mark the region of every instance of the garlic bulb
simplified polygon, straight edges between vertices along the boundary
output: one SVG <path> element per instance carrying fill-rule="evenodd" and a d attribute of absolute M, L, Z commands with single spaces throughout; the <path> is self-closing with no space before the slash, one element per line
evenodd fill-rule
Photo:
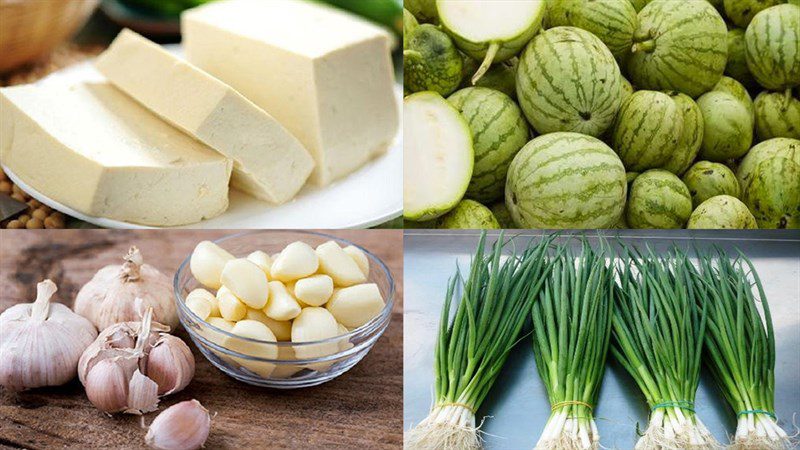
<path fill-rule="evenodd" d="M 99 409 L 107 413 L 124 412 L 134 414 L 140 414 L 156 410 L 158 403 L 158 397 L 180 391 L 192 380 L 195 367 L 194 358 L 188 346 L 178 337 L 168 334 L 169 327 L 152 321 L 153 311 L 150 307 L 141 322 L 126 322 L 113 325 L 103 330 L 94 342 L 88 347 L 80 358 L 77 374 L 85 387 L 88 399 Z"/>
<path fill-rule="evenodd" d="M 153 309 L 153 320 L 166 325 L 173 329 L 178 325 L 177 309 L 173 297 L 171 279 L 152 266 L 143 263 L 142 255 L 136 247 L 131 247 L 122 265 L 110 265 L 100 269 L 88 283 L 83 286 L 76 297 L 74 307 L 75 311 L 87 318 L 101 331 L 113 324 L 139 320 L 148 307 Z"/>
<path fill-rule="evenodd" d="M 201 448 L 205 442 L 209 434 L 211 423 L 211 418 L 207 410 L 196 400 L 191 400 L 178 403 L 168 408 L 158 415 L 151 424 L 145 438 L 146 444 L 152 448 L 162 450 L 192 450 Z"/>
<path fill-rule="evenodd" d="M 56 303 L 51 304 L 50 300 L 58 287 L 50 280 L 45 280 L 37 284 L 37 296 L 34 303 L 20 304 L 10 307 L 0 315 L 0 384 L 10 390 L 20 390 L 45 386 L 54 386 L 64 384 L 76 376 L 79 359 L 84 350 L 90 345 L 97 335 L 95 327 L 85 318 L 73 312 L 65 305 Z"/>

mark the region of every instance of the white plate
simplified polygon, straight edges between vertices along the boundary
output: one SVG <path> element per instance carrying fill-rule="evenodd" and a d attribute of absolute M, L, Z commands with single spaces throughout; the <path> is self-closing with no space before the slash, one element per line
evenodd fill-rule
<path fill-rule="evenodd" d="M 319 228 L 326 229 L 370 227 L 400 216 L 402 212 L 402 171 L 403 163 L 401 127 L 396 139 L 386 154 L 370 162 L 356 172 L 324 188 L 306 185 L 294 200 L 282 205 L 276 206 L 261 201 L 232 189 L 229 196 L 230 208 L 220 216 L 181 228 L 237 229 L 260 228 Z M 66 214 L 102 227 L 115 228 L 152 228 L 136 224 L 83 214 L 50 199 L 30 187 L 4 166 L 3 168 L 12 180 L 35 199 Z M 93 66 L 93 61 L 86 61 L 60 70 L 39 81 L 42 85 L 48 83 L 69 84 L 84 81 L 104 81 L 103 77 Z M 179 56 L 183 56 L 180 45 L 165 45 L 166 49 Z M 402 88 L 398 84 L 395 91 L 399 100 L 402 96 Z"/>

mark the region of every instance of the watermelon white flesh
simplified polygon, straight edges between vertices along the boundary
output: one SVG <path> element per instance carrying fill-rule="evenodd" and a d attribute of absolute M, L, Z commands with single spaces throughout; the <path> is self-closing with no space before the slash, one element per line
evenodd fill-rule
<path fill-rule="evenodd" d="M 459 48 L 473 58 L 484 61 L 473 79 L 473 84 L 489 68 L 492 63 L 506 60 L 518 54 L 539 29 L 546 11 L 545 0 L 437 0 L 437 10 L 441 24 L 453 38 Z"/>
<path fill-rule="evenodd" d="M 404 98 L 403 118 L 404 148 L 404 217 L 409 220 L 422 221 L 433 219 L 442 215 L 455 207 L 464 195 L 472 175 L 474 155 L 470 130 L 462 116 L 441 95 L 431 92 L 420 92 Z"/>

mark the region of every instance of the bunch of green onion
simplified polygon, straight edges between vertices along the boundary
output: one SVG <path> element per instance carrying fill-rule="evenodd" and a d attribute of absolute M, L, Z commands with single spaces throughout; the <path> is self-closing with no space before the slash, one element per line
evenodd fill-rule
<path fill-rule="evenodd" d="M 584 239 L 581 252 L 577 254 L 567 243 L 560 250 L 561 255 L 553 260 L 550 273 L 532 308 L 534 355 L 538 372 L 545 385 L 551 407 L 551 413 L 536 449 L 595 449 L 599 447 L 599 435 L 592 412 L 596 403 L 602 379 L 611 333 L 612 299 L 614 288 L 613 269 L 607 266 L 603 250 L 595 252 Z"/>
<path fill-rule="evenodd" d="M 479 449 L 482 445 L 475 419 L 475 414 L 497 377 L 513 346 L 519 341 L 524 322 L 547 273 L 548 265 L 547 253 L 551 238 L 530 245 L 520 254 L 502 255 L 506 244 L 501 233 L 489 254 L 484 254 L 485 232 L 481 237 L 466 280 L 458 273 L 449 283 L 442 312 L 435 352 L 435 401 L 429 416 L 406 434 L 405 447 L 411 449 Z M 450 320 L 450 311 L 459 290 L 460 294 L 454 317 Z"/>
<path fill-rule="evenodd" d="M 762 284 L 751 261 L 742 254 L 732 259 L 718 248 L 714 254 L 703 254 L 699 256 L 699 268 L 694 279 L 694 297 L 697 304 L 706 306 L 708 317 L 707 330 L 705 334 L 705 348 L 708 354 L 707 365 L 729 404 L 737 414 L 737 427 L 733 442 L 733 448 L 750 449 L 770 449 L 791 448 L 792 444 L 785 431 L 777 425 L 774 407 L 775 383 L 775 338 L 769 308 Z M 764 319 L 759 313 L 758 302 L 763 309 Z"/>
<path fill-rule="evenodd" d="M 703 338 L 706 326 L 706 306 L 703 302 L 697 307 L 694 301 L 693 268 L 686 254 L 676 249 L 661 258 L 648 249 L 645 253 L 629 248 L 623 248 L 618 259 L 617 272 L 619 286 L 614 297 L 614 310 L 612 324 L 613 343 L 611 352 L 634 380 L 643 393 L 651 411 L 648 427 L 636 444 L 635 449 L 713 449 L 721 447 L 697 416 L 694 409 L 695 394 L 699 384 Z"/>

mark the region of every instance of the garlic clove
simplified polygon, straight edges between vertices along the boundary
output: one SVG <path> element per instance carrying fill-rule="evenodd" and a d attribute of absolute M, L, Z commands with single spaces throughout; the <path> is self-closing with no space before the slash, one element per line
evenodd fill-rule
<path fill-rule="evenodd" d="M 206 409 L 196 400 L 190 400 L 175 404 L 162 412 L 154 419 L 149 428 L 144 441 L 151 448 L 162 450 L 192 450 L 201 448 L 207 439 L 210 431 L 211 423 L 211 417 Z"/>
<path fill-rule="evenodd" d="M 127 403 L 127 408 L 123 411 L 127 413 L 139 415 L 156 410 L 158 405 L 158 392 L 159 386 L 151 379 L 144 375 L 137 369 L 134 373 L 130 380 L 129 385 Z"/>
<path fill-rule="evenodd" d="M 259 250 L 260 251 L 255 251 L 249 254 L 246 259 L 254 263 L 258 266 L 264 271 L 265 275 L 269 276 L 272 263 L 272 260 L 270 256 L 264 252 Z"/>
<path fill-rule="evenodd" d="M 359 248 L 353 245 L 349 245 L 342 250 L 349 255 L 354 261 L 358 265 L 365 277 L 369 277 L 369 260 L 365 253 Z"/>
<path fill-rule="evenodd" d="M 146 368 L 147 376 L 158 385 L 158 395 L 165 395 L 177 392 L 185 388 L 194 376 L 195 366 L 195 361 L 190 349 L 181 339 L 171 335 L 163 335 L 150 351 L 147 359 Z"/>
<path fill-rule="evenodd" d="M 240 258 L 228 261 L 224 267 L 221 276 L 221 282 L 226 287 L 238 298 L 248 306 L 257 309 L 261 309 L 266 305 L 269 295 L 267 276 L 259 266 L 249 260 Z"/>
<path fill-rule="evenodd" d="M 91 403 L 100 410 L 110 414 L 127 409 L 129 381 L 131 376 L 127 371 L 123 360 L 104 359 L 96 363 L 89 372 L 86 377 L 85 388 L 87 396 Z"/>
<path fill-rule="evenodd" d="M 329 275 L 336 286 L 350 286 L 366 282 L 367 278 L 360 267 L 353 258 L 349 255 L 334 241 L 329 241 L 319 245 L 316 249 L 316 253 L 319 259 L 319 272 Z"/>
<path fill-rule="evenodd" d="M 319 261 L 314 249 L 304 242 L 297 241 L 292 243 L 285 247 L 277 257 L 273 258 L 270 271 L 271 279 L 287 282 L 300 278 L 306 277 L 315 273 L 319 266 Z"/>
<path fill-rule="evenodd" d="M 190 269 L 193 275 L 200 283 L 209 288 L 214 289 L 218 289 L 221 285 L 221 273 L 226 263 L 230 260 L 234 259 L 234 256 L 214 243 L 209 241 L 201 241 L 195 248 L 190 259 Z"/>
<path fill-rule="evenodd" d="M 283 283 L 279 281 L 268 282 L 270 294 L 270 298 L 263 310 L 267 317 L 271 318 L 278 321 L 287 321 L 295 318 L 300 314 L 301 308 L 294 297 L 292 297 Z"/>

